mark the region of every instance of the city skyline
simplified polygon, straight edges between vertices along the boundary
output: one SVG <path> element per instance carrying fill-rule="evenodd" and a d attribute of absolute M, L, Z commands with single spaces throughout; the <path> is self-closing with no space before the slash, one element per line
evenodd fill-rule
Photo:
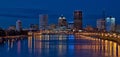
<path fill-rule="evenodd" d="M 26 23 L 24 23 L 24 20 L 23 23 L 24 23 L 23 25 L 23 28 L 27 28 L 27 29 L 30 28 L 30 26 L 31 24 L 39 24 L 39 25 L 42 25 L 40 24 L 42 21 L 40 20 L 41 18 L 40 18 L 40 15 L 48 15 L 49 17 L 47 17 L 48 20 L 47 21 L 48 22 L 48 25 L 51 25 L 51 24 L 56 24 L 57 26 L 58 20 L 60 20 L 58 19 L 59 17 L 56 19 L 57 21 L 54 20 L 50 20 L 50 15 L 47 14 L 40 14 L 38 15 L 38 19 L 37 19 L 38 21 L 36 21 L 34 19 L 35 23 L 28 23 L 29 25 L 25 26 L 26 25 Z M 83 19 L 82 21 L 82 25 L 84 29 L 88 25 L 92 26 L 92 27 L 97 28 L 97 24 L 93 24 L 91 23 L 91 24 L 87 24 L 85 25 L 85 23 L 87 20 L 85 20 L 83 19 L 83 14 L 81 15 L 81 18 Z M 71 19 L 71 21 L 66 18 L 68 23 L 70 22 L 74 22 L 74 18 L 75 16 L 74 16 L 74 13 L 72 17 L 73 19 Z M 0 26 L 0 27 L 5 29 L 9 28 L 9 26 L 15 26 L 15 23 L 14 24 L 9 24 L 9 26 L 7 26 L 7 28 Z M 108 17 L 114 17 L 114 16 L 106 16 L 104 17 L 103 15 L 102 17 L 99 18 L 99 19 L 103 19 Z M 23 20 L 23 19 L 16 19 L 14 20 L 16 22 L 17 20 Z M 75 10 L 73 13 L 76 11 L 81 11 L 82 12 L 81 10 Z M 118 26 L 120 24 L 115 21 Z M 98 20 L 98 19 L 94 20 L 95 22 L 94 23 Z M 64 14 L 59 15 L 60 16 Z M 50 23 L 50 21 L 53 21 Z M 31 22 L 33 22 L 32 20 Z M 115 17 L 115 18 L 117 18 Z M 116 19 L 117 20 L 117 19 Z M 7 21 L 7 20 L 6 20 Z M 55 22 L 54 21 L 55 21 Z M 85 22 L 84 21 L 85 21 Z"/>
<path fill-rule="evenodd" d="M 1 27 L 8 28 L 8 26 L 14 25 L 16 21 L 16 20 L 21 19 L 21 21 L 23 21 L 24 26 L 22 27 L 28 27 L 28 25 L 32 23 L 32 24 L 36 24 L 39 19 L 39 14 L 48 14 L 49 16 L 49 23 L 56 23 L 57 25 L 57 20 L 60 15 L 62 14 L 66 17 L 68 21 L 72 21 L 73 19 L 73 14 L 74 10 L 79 10 L 83 11 L 83 26 L 85 26 L 89 24 L 95 27 L 96 25 L 92 23 L 96 23 L 96 20 L 100 18 L 102 18 L 102 12 L 105 11 L 105 15 L 108 16 L 112 16 L 116 18 L 116 20 L 119 20 L 116 23 L 120 24 L 119 19 L 120 17 L 119 16 L 120 10 L 119 12 L 120 8 L 115 6 L 118 6 L 120 1 L 118 0 L 115 1 L 111 0 L 99 0 L 101 1 L 95 0 L 97 1 L 91 0 L 92 1 L 86 0 L 81 1 L 77 0 L 76 1 L 62 0 L 56 0 L 58 1 L 54 0 L 51 1 L 47 0 L 28 0 L 22 1 L 24 0 L 17 1 L 13 0 L 9 1 L 5 0 L 4 1 L 0 1 L 0 20 L 1 18 L 0 25 Z M 11 24 L 6 24 L 9 23 Z M 9 21 L 10 20 L 12 21 Z"/>
<path fill-rule="evenodd" d="M 4 0 L 0 0 L 0 56 L 3 57 L 120 57 L 120 9 L 119 5 L 120 5 L 119 0 Z"/>

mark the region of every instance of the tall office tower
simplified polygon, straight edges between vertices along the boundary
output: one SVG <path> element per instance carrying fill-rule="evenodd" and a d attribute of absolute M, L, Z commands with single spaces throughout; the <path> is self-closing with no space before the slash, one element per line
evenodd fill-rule
<path fill-rule="evenodd" d="M 78 30 L 82 30 L 82 11 L 80 11 L 76 10 L 78 11 L 74 11 L 74 29 Z"/>
<path fill-rule="evenodd" d="M 101 32 L 105 31 L 105 26 L 106 28 L 105 24 L 105 20 L 103 19 L 98 19 L 97 22 L 97 27 L 98 31 L 103 31 Z"/>
<path fill-rule="evenodd" d="M 16 23 L 16 29 L 17 31 L 21 31 L 22 29 L 22 22 L 19 20 L 17 20 Z"/>
<path fill-rule="evenodd" d="M 113 17 L 108 17 L 104 20 L 106 20 L 106 31 L 109 32 L 114 32 L 115 30 L 115 18 Z"/>
<path fill-rule="evenodd" d="M 64 27 L 62 26 L 67 27 L 67 22 L 66 18 L 62 15 L 61 15 L 58 20 L 58 26 L 60 27 Z"/>
<path fill-rule="evenodd" d="M 104 29 L 102 30 L 106 31 L 106 22 L 105 17 L 106 19 L 106 13 L 104 9 L 102 15 L 104 16 L 102 18 L 104 22 L 103 23 Z"/>
<path fill-rule="evenodd" d="M 40 21 L 40 29 L 44 30 L 47 29 L 48 23 L 48 15 L 46 14 L 41 14 L 43 15 L 39 15 Z"/>

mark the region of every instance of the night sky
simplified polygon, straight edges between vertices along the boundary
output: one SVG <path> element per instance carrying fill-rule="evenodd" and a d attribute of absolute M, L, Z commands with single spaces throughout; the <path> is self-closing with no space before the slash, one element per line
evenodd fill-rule
<path fill-rule="evenodd" d="M 90 25 L 92 25 L 94 28 L 96 25 L 96 19 L 102 18 L 102 12 L 105 11 L 106 16 L 112 16 L 116 18 L 117 22 L 117 24 L 120 24 L 119 20 L 120 16 L 120 9 L 119 4 L 120 6 L 120 0 L 0 0 L 0 27 L 7 28 L 9 27 L 7 26 L 15 25 L 16 21 L 16 20 L 20 19 L 22 21 L 23 25 L 24 28 L 28 28 L 30 24 L 38 24 L 39 18 L 39 14 L 48 14 L 49 16 L 49 24 L 55 23 L 56 25 L 58 21 L 58 17 L 62 14 L 66 17 L 68 21 L 72 21 L 73 19 L 73 14 L 74 10 L 79 10 L 83 11 L 83 26 Z"/>

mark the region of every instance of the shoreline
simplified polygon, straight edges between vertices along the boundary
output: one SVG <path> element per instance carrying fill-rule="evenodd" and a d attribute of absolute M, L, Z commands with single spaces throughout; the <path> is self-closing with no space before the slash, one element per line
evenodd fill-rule
<path fill-rule="evenodd" d="M 120 45 L 120 39 L 119 38 L 109 37 L 103 36 L 99 36 L 87 35 L 83 35 L 86 36 L 94 38 L 97 38 L 102 40 L 106 40 L 115 42 Z"/>
<path fill-rule="evenodd" d="M 100 39 L 111 41 L 118 43 L 120 46 L 120 39 L 119 38 L 107 37 L 103 36 L 105 37 L 101 36 L 100 36 L 99 40 Z"/>
<path fill-rule="evenodd" d="M 15 39 L 27 37 L 27 35 L 17 35 L 15 36 L 4 36 L 0 37 L 0 39 Z"/>

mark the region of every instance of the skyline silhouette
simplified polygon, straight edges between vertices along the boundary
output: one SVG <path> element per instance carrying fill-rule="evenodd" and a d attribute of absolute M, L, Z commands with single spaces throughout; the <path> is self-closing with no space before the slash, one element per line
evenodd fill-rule
<path fill-rule="evenodd" d="M 100 0 L 93 1 L 95 0 L 88 1 L 90 0 L 80 0 L 82 1 L 78 0 L 74 1 L 70 0 L 56 0 L 58 1 L 54 0 L 50 1 L 51 0 L 24 0 L 26 1 L 22 0 L 18 1 L 14 0 L 3 0 L 5 1 L 0 1 L 0 20 L 1 18 L 0 25 L 1 27 L 6 28 L 11 25 L 14 25 L 16 20 L 21 19 L 19 20 L 23 21 L 24 27 L 30 27 L 27 25 L 32 24 L 38 24 L 37 20 L 38 22 L 39 18 L 39 14 L 48 14 L 49 16 L 49 20 L 48 20 L 50 24 L 53 23 L 55 23 L 56 25 L 59 16 L 62 14 L 66 17 L 68 21 L 73 21 L 73 13 L 75 10 L 79 10 L 83 11 L 83 26 L 85 26 L 89 24 L 90 25 L 94 27 L 97 26 L 93 23 L 96 23 L 96 19 L 99 19 L 103 17 L 102 12 L 105 11 L 106 16 L 111 16 L 115 17 L 117 21 L 117 22 L 115 23 L 120 24 L 119 19 L 120 17 L 119 16 L 120 10 L 119 12 L 120 8 L 118 6 L 120 5 L 119 3 L 120 1 L 118 0 L 115 1 L 111 0 L 102 0 L 98 1 Z M 11 24 L 6 24 L 9 23 Z M 9 21 L 10 20 L 12 21 Z"/>

